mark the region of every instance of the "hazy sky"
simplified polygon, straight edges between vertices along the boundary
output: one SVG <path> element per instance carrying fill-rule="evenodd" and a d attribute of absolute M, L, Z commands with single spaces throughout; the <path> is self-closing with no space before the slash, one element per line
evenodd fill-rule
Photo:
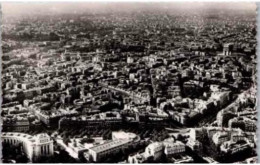
<path fill-rule="evenodd" d="M 177 10 L 186 9 L 208 9 L 212 8 L 221 9 L 226 9 L 256 11 L 256 5 L 252 2 L 248 3 L 244 2 L 226 2 L 228 3 L 222 2 L 160 2 L 162 3 L 154 2 L 134 2 L 136 3 L 128 2 L 2 2 L 2 11 L 4 15 L 19 15 L 37 13 L 68 13 L 78 11 L 92 10 L 97 11 L 112 10 L 125 11 L 129 10 L 133 11 L 135 10 L 163 8 L 168 9 L 179 9 Z"/>

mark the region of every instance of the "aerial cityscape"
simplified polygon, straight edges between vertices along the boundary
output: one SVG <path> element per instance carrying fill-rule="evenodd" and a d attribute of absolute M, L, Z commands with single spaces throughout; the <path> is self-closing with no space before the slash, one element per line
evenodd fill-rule
<path fill-rule="evenodd" d="M 171 2 L 79 2 L 12 3 L 2 3 L 2 95 L 1 115 L 2 121 L 2 163 L 9 163 L 206 163 L 257 163 L 256 142 L 257 117 L 256 104 L 256 7 L 255 3 Z"/>

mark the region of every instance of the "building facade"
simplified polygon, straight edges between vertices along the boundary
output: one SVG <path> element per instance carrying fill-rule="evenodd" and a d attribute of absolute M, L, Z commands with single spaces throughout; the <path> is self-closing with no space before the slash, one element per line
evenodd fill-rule
<path fill-rule="evenodd" d="M 43 156 L 52 156 L 53 154 L 53 142 L 48 134 L 44 133 L 33 136 L 26 134 L 22 133 L 4 132 L 1 137 L 3 143 L 8 143 L 6 144 L 13 145 L 22 144 L 22 146 L 29 160 L 33 162 L 34 161 Z"/>

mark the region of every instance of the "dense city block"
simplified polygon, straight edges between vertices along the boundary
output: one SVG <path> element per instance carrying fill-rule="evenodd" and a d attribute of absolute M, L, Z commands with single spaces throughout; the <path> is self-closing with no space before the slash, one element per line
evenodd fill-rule
<path fill-rule="evenodd" d="M 152 163 L 249 163 L 256 162 L 256 46 L 256 18 L 255 5 L 250 3 L 232 4 L 187 2 L 183 3 L 129 3 L 86 3 L 79 2 L 63 4 L 54 3 L 32 4 L 32 7 L 21 7 L 29 4 L 3 4 L 2 52 L 2 130 L 3 162 L 8 163 Z M 20 10 L 15 12 L 7 11 L 8 7 L 16 7 Z"/>

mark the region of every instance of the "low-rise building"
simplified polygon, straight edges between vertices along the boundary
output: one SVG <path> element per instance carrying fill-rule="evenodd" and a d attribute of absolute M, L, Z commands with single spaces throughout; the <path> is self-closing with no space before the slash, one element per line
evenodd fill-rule
<path fill-rule="evenodd" d="M 185 152 L 185 146 L 182 142 L 178 141 L 177 141 L 173 143 L 167 143 L 163 146 L 165 146 L 164 153 L 167 155 L 171 155 Z"/>
<path fill-rule="evenodd" d="M 223 131 L 218 131 L 220 132 L 215 133 L 212 138 L 212 139 L 215 144 L 215 145 L 219 145 L 226 141 L 230 140 L 229 139 L 228 133 L 224 131 L 222 132 Z"/>
<path fill-rule="evenodd" d="M 132 144 L 133 140 L 129 139 L 119 139 L 115 140 L 109 141 L 103 144 L 98 145 L 91 148 L 90 147 L 88 152 L 90 157 L 88 158 L 91 160 L 95 162 L 98 162 L 104 158 L 110 157 L 109 156 L 109 155 L 118 153 L 121 149 L 127 148 L 128 146 Z"/>
<path fill-rule="evenodd" d="M 30 124 L 28 118 L 24 117 L 21 117 L 17 116 L 19 117 L 9 118 L 3 118 L 3 131 L 10 132 L 25 132 L 29 130 Z"/>
<path fill-rule="evenodd" d="M 156 142 L 152 143 L 146 147 L 145 151 L 146 155 L 153 156 L 154 160 L 158 160 L 163 155 L 164 147 L 164 146 L 162 142 Z"/>

